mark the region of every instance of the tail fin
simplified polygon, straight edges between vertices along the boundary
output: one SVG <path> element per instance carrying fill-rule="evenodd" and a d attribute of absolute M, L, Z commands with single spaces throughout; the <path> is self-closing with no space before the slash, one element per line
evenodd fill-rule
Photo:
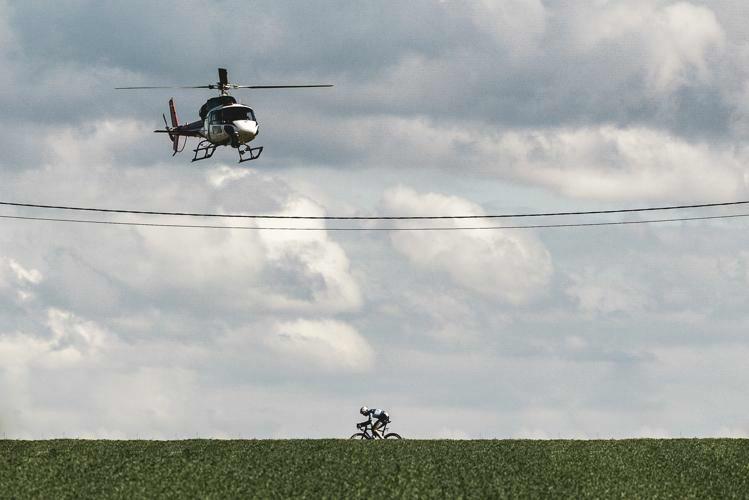
<path fill-rule="evenodd" d="M 174 100 L 172 97 L 169 101 L 169 104 L 171 120 L 172 127 L 176 127 L 179 125 L 178 118 L 176 111 Z"/>
<path fill-rule="evenodd" d="M 171 125 L 173 129 L 179 126 L 179 123 L 173 98 L 170 98 L 169 102 L 169 106 L 171 121 Z M 170 138 L 172 139 L 173 147 L 173 157 L 178 152 L 179 146 L 179 136 L 170 134 Z"/>

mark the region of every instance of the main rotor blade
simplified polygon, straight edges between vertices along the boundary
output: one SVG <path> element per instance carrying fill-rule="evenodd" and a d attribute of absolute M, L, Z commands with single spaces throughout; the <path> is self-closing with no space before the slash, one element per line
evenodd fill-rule
<path fill-rule="evenodd" d="M 232 84 L 230 88 L 264 89 L 280 89 L 303 88 L 325 88 L 332 87 L 335 86 L 331 84 L 309 85 L 256 85 L 252 86 L 244 85 L 236 85 Z"/>
<path fill-rule="evenodd" d="M 219 84 L 223 86 L 225 86 L 228 84 L 227 69 L 223 68 L 218 68 L 219 80 Z"/>
<path fill-rule="evenodd" d="M 123 87 L 118 87 L 114 89 L 121 90 L 146 89 L 209 89 L 214 87 L 210 85 L 203 85 L 201 86 L 145 86 Z"/>

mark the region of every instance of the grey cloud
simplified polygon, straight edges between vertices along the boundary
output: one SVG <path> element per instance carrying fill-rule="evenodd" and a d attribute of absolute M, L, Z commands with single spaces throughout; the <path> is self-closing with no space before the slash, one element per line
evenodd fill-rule
<path fill-rule="evenodd" d="M 383 4 L 360 3 L 344 6 L 328 1 L 313 5 L 296 5 L 265 1 L 248 6 L 245 2 L 227 1 L 211 4 L 192 2 L 172 5 L 137 2 L 120 5 L 115 9 L 91 1 L 70 1 L 53 7 L 41 4 L 29 4 L 12 7 L 10 14 L 24 51 L 49 60 L 61 59 L 123 67 L 149 75 L 190 78 L 197 67 L 215 71 L 216 66 L 236 61 L 250 67 L 232 75 L 236 78 L 263 75 L 280 69 L 300 74 L 322 72 L 361 74 L 368 77 L 393 63 L 403 49 L 428 54 L 438 51 L 463 34 L 461 19 L 446 18 L 444 9 L 424 1 L 411 3 L 396 11 Z M 54 30 L 42 29 L 49 25 L 56 26 Z M 415 19 L 431 22 L 414 23 Z"/>
<path fill-rule="evenodd" d="M 299 98 L 300 93 L 252 94 L 246 97 L 274 104 L 267 109 L 280 114 L 284 103 L 315 102 L 309 115 L 330 120 L 341 114 L 384 114 L 404 117 L 423 116 L 439 121 L 470 120 L 502 128 L 593 124 L 652 125 L 691 137 L 715 137 L 730 131 L 736 104 L 732 95 L 743 79 L 741 61 L 710 55 L 710 31 L 705 31 L 708 67 L 714 81 L 688 80 L 663 99 L 648 92 L 649 72 L 659 51 L 671 50 L 658 44 L 658 26 L 648 24 L 582 50 L 573 49 L 588 32 L 595 32 L 602 18 L 610 23 L 618 2 L 591 10 L 584 2 L 545 5 L 541 31 L 528 40 L 528 50 L 516 45 L 537 22 L 528 9 L 517 9 L 510 19 L 500 19 L 508 14 L 464 2 L 414 2 L 391 9 L 385 4 L 293 6 L 276 2 L 261 2 L 250 9 L 239 3 L 145 6 L 131 3 L 113 9 L 93 2 L 69 2 L 55 6 L 28 4 L 10 6 L 10 17 L 21 57 L 39 63 L 14 65 L 18 82 L 41 82 L 34 93 L 38 106 L 58 115 L 82 119 L 84 108 L 99 113 L 123 112 L 157 113 L 140 103 L 166 101 L 152 96 L 111 95 L 111 86 L 130 84 L 202 84 L 215 78 L 215 66 L 229 66 L 233 78 L 254 80 L 323 78 L 339 84 L 330 96 Z M 665 7 L 641 1 L 630 10 L 642 10 L 644 19 L 665 14 Z M 694 7 L 694 16 L 710 16 L 710 9 Z M 732 30 L 727 40 L 743 43 Z M 44 93 L 55 87 L 48 99 Z M 234 47 L 242 47 L 239 58 Z"/>

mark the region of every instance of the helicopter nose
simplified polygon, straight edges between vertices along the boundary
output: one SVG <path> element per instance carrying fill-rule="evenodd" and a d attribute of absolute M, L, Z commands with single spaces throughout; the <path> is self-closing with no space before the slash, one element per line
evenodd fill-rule
<path fill-rule="evenodd" d="M 258 125 L 256 121 L 246 120 L 239 120 L 232 123 L 241 134 L 246 135 L 253 137 L 257 135 L 258 131 Z"/>

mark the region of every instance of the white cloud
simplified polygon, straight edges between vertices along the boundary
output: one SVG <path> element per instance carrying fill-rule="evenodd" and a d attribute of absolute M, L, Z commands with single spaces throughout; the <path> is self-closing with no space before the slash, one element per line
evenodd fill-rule
<path fill-rule="evenodd" d="M 567 197 L 600 200 L 704 200 L 741 198 L 747 193 L 749 185 L 749 150 L 733 143 L 712 140 L 688 139 L 660 128 L 637 125 L 620 126 L 609 124 L 589 126 L 501 127 L 464 121 L 446 121 L 386 116 L 374 116 L 364 119 L 346 119 L 328 131 L 332 137 L 320 137 L 332 149 L 343 147 L 343 140 L 357 158 L 356 162 L 375 167 L 383 163 L 401 164 L 428 171 L 439 169 L 442 173 L 460 176 L 473 176 L 478 184 L 483 175 L 549 189 Z"/>
<path fill-rule="evenodd" d="M 664 3 L 647 0 L 616 0 L 609 2 L 599 2 L 591 7 L 590 2 L 581 2 L 577 7 L 578 13 L 572 39 L 577 41 L 577 50 L 592 51 L 605 47 L 614 47 L 627 56 L 617 59 L 631 65 L 631 72 L 637 72 L 642 66 L 649 87 L 653 92 L 662 93 L 672 92 L 681 86 L 693 83 L 707 83 L 715 77 L 711 64 L 726 46 L 726 36 L 713 11 L 708 7 L 687 2 Z"/>
<path fill-rule="evenodd" d="M 325 231 L 284 233 L 279 231 L 104 227 L 72 225 L 57 226 L 55 238 L 38 226 L 28 226 L 61 250 L 53 257 L 59 267 L 25 271 L 17 262 L 13 272 L 28 283 L 41 278 L 41 272 L 48 274 L 52 282 L 75 277 L 81 281 L 71 296 L 87 302 L 95 301 L 94 296 L 116 301 L 117 286 L 125 286 L 151 297 L 206 298 L 230 309 L 323 312 L 351 311 L 361 306 L 361 294 L 345 252 Z M 40 200 L 76 200 L 76 205 L 175 210 L 186 208 L 203 212 L 259 213 L 293 215 L 325 215 L 325 209 L 275 177 L 240 168 L 220 167 L 210 170 L 204 175 L 197 172 L 176 173 L 167 167 L 119 169 L 112 149 L 135 148 L 143 133 L 144 124 L 105 121 L 91 126 L 89 134 L 71 129 L 56 130 L 50 158 L 62 157 L 67 160 L 23 171 L 9 177 L 6 187 L 12 186 L 18 196 Z M 120 216 L 119 221 L 175 223 L 175 218 L 149 218 Z M 213 225 L 253 225 L 253 220 L 230 219 L 210 219 Z M 46 250 L 30 249 L 39 262 L 49 267 L 50 259 L 43 256 Z M 8 245 L 17 254 L 29 251 L 14 241 Z M 107 187 L 112 181 L 120 187 L 112 194 Z M 78 293 L 82 286 L 88 288 L 90 294 Z"/>
<path fill-rule="evenodd" d="M 319 311 L 321 307 L 330 311 L 342 311 L 355 310 L 361 306 L 362 300 L 358 285 L 350 273 L 348 258 L 340 245 L 330 239 L 326 231 L 297 231 L 291 232 L 268 230 L 261 230 L 259 234 L 270 266 L 295 266 L 296 271 L 311 278 L 318 278 L 323 282 L 312 289 L 312 300 L 300 300 L 275 294 L 268 298 L 272 307 L 280 309 L 293 308 L 299 310 Z M 301 197 L 288 200 L 278 215 L 325 216 L 324 209 L 309 199 Z M 294 227 L 325 228 L 324 223 L 317 221 L 294 220 Z M 264 226 L 271 227 L 275 224 L 266 222 Z M 289 224 L 284 220 L 283 225 Z"/>
<path fill-rule="evenodd" d="M 661 131 L 641 128 L 622 129 L 611 126 L 566 130 L 511 132 L 504 134 L 496 145 L 497 158 L 510 163 L 514 175 L 538 185 L 550 187 L 572 197 L 604 199 L 733 199 L 746 192 L 744 154 L 729 147 L 718 147 L 704 143 L 692 143 Z"/>
<path fill-rule="evenodd" d="M 68 311 L 51 308 L 46 312 L 47 318 L 46 324 L 48 335 L 40 336 L 35 332 L 21 332 L 0 334 L 0 364 L 7 369 L 28 370 L 36 366 L 54 370 L 76 364 L 86 359 L 92 360 L 104 349 L 110 347 L 115 340 L 108 333 L 94 322 L 83 319 Z"/>
<path fill-rule="evenodd" d="M 36 285 L 40 283 L 42 279 L 42 274 L 38 270 L 34 269 L 27 269 L 13 259 L 9 259 L 8 264 L 10 268 L 15 274 L 18 280 L 21 282 L 33 285 Z"/>
<path fill-rule="evenodd" d="M 654 31 L 658 34 L 653 43 L 655 53 L 651 65 L 652 80 L 658 90 L 666 89 L 689 83 L 691 75 L 699 81 L 703 82 L 708 81 L 714 76 L 709 67 L 711 51 L 721 51 L 725 45 L 725 35 L 713 12 L 707 7 L 684 2 L 678 2 L 664 8 L 660 17 L 656 19 L 656 27 Z"/>
<path fill-rule="evenodd" d="M 178 290 L 191 290 L 199 295 L 210 294 L 225 295 L 219 290 L 231 291 L 234 295 L 232 303 L 239 304 L 250 299 L 257 288 L 257 278 L 265 263 L 264 254 L 258 243 L 257 235 L 251 231 L 233 230 L 222 230 L 137 228 L 135 235 L 129 235 L 127 245 L 121 245 L 122 250 L 134 253 L 139 249 L 150 257 L 122 266 L 106 265 L 120 279 L 139 290 L 152 290 L 158 293 L 167 293 Z"/>
<path fill-rule="evenodd" d="M 41 272 L 36 269 L 28 269 L 12 258 L 7 258 L 0 256 L 0 291 L 10 292 L 10 295 L 15 297 L 21 302 L 29 301 L 35 297 L 34 288 L 42 282 L 43 278 Z"/>
<path fill-rule="evenodd" d="M 62 356 L 71 360 L 75 360 L 90 356 L 94 356 L 103 349 L 111 346 L 113 340 L 110 335 L 94 322 L 85 320 L 68 311 L 64 311 L 56 309 L 49 309 L 47 324 L 52 334 L 52 339 L 49 345 L 51 350 Z"/>
<path fill-rule="evenodd" d="M 541 294 L 551 278 L 552 270 L 551 257 L 540 241 L 530 233 L 518 231 L 471 230 L 467 231 L 404 231 L 391 233 L 392 246 L 416 265 L 425 269 L 447 273 L 455 283 L 492 298 L 504 300 L 514 304 L 525 303 Z M 383 196 L 383 207 L 387 213 L 414 215 L 483 215 L 483 210 L 478 206 L 461 198 L 433 193 L 419 193 L 407 187 L 401 186 L 387 190 Z M 461 225 L 466 221 L 439 221 L 441 225 Z M 470 222 L 480 224 L 480 220 Z"/>
<path fill-rule="evenodd" d="M 59 165 L 64 164 L 77 170 L 86 171 L 106 169 L 107 165 L 112 163 L 115 154 L 120 153 L 143 142 L 145 138 L 151 139 L 150 131 L 152 125 L 143 121 L 130 119 L 102 119 L 88 124 L 79 128 L 70 127 L 54 128 L 50 130 L 44 146 L 41 151 L 45 154 L 47 162 L 52 165 Z"/>
<path fill-rule="evenodd" d="M 301 363 L 310 363 L 325 370 L 361 372 L 369 371 L 373 366 L 375 358 L 375 352 L 363 336 L 356 331 L 353 327 L 343 322 L 332 320 L 298 320 L 291 322 L 282 322 L 277 324 L 266 338 L 266 344 L 273 350 L 279 354 L 297 360 Z"/>
<path fill-rule="evenodd" d="M 15 259 L 0 256 L 0 288 L 5 287 L 12 287 L 16 289 L 29 288 L 39 284 L 43 279 L 42 273 L 37 269 L 25 267 Z"/>

